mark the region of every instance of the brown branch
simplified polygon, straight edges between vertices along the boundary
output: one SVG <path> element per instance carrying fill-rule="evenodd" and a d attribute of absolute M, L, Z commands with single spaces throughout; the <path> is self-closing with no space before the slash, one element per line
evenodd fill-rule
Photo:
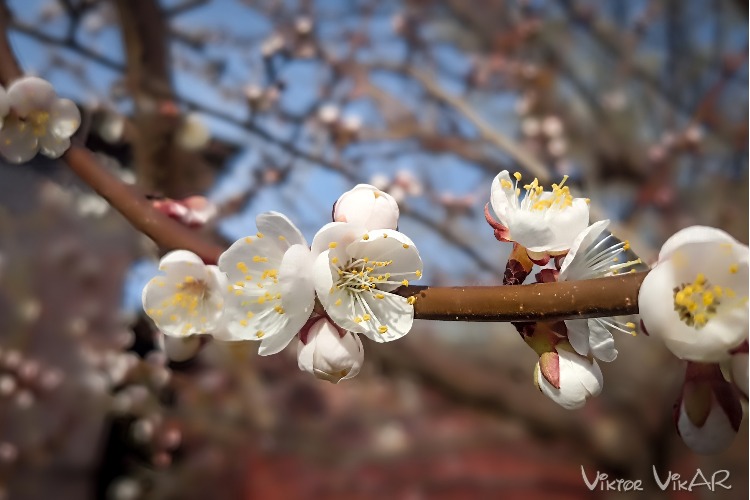
<path fill-rule="evenodd" d="M 415 303 L 415 318 L 448 321 L 548 321 L 574 317 L 578 318 L 601 317 L 634 314 L 638 312 L 638 290 L 646 274 L 642 272 L 591 280 L 526 285 L 522 286 L 426 287 L 410 286 L 399 289 L 398 293 L 405 296 L 417 295 L 418 299 Z"/>

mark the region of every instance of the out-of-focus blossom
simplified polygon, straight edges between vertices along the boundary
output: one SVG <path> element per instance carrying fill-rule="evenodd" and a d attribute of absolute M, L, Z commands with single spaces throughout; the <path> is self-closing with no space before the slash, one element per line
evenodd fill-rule
<path fill-rule="evenodd" d="M 70 146 L 70 138 L 80 126 L 81 118 L 78 108 L 71 100 L 58 98 L 52 85 L 38 77 L 24 77 L 12 83 L 7 92 L 7 103 L 10 107 L 0 132 L 0 154 L 10 163 L 23 163 L 29 161 L 39 152 L 51 158 L 59 158 Z"/>
<path fill-rule="evenodd" d="M 275 212 L 267 212 L 257 216 L 256 221 L 258 232 L 254 237 L 248 236 L 237 241 L 220 256 L 218 264 L 220 269 L 227 274 L 230 283 L 226 301 L 225 336 L 216 336 L 224 340 L 256 340 L 261 342 L 259 353 L 263 355 L 275 354 L 287 346 L 308 319 L 313 308 L 315 292 L 310 273 L 312 265 L 312 256 L 303 235 L 285 215 Z"/>
<path fill-rule="evenodd" d="M 738 432 L 742 417 L 742 406 L 730 384 L 724 380 L 718 365 L 688 363 L 686 378 L 680 398 L 675 408 L 675 421 L 679 434 L 687 446 L 697 453 L 706 454 L 719 453 L 729 446 Z"/>
<path fill-rule="evenodd" d="M 524 135 L 528 137 L 534 137 L 538 135 L 541 129 L 541 125 L 538 119 L 533 117 L 527 117 L 522 121 L 521 125 L 521 129 Z"/>
<path fill-rule="evenodd" d="M 282 51 L 286 48 L 286 41 L 283 36 L 279 33 L 273 33 L 261 43 L 261 52 L 264 57 L 269 58 Z"/>
<path fill-rule="evenodd" d="M 325 104 L 319 108 L 318 113 L 318 118 L 320 122 L 326 125 L 330 125 L 338 121 L 340 115 L 340 111 L 338 107 L 332 104 Z"/>
<path fill-rule="evenodd" d="M 542 393 L 564 408 L 569 409 L 575 409 L 583 407 L 588 399 L 597 395 L 601 392 L 603 385 L 603 379 L 601 371 L 596 361 L 573 351 L 564 343 L 558 343 L 554 351 L 543 353 L 535 368 L 534 376 L 536 385 Z"/>
<path fill-rule="evenodd" d="M 675 356 L 687 360 L 701 362 L 718 362 L 730 358 L 730 351 L 748 338 L 748 247 L 741 244 L 725 232 L 718 229 L 701 226 L 692 226 L 678 232 L 666 241 L 660 252 L 657 264 L 646 277 L 639 291 L 639 312 L 648 334 L 662 339 Z"/>
<path fill-rule="evenodd" d="M 216 205 L 203 196 L 192 196 L 182 200 L 164 199 L 155 200 L 151 203 L 155 208 L 172 218 L 190 227 L 202 227 L 216 217 L 218 210 Z"/>
<path fill-rule="evenodd" d="M 381 229 L 396 229 L 398 225 L 399 211 L 398 205 L 392 196 L 369 184 L 358 184 L 357 186 L 341 195 L 334 205 L 333 212 L 333 220 L 337 222 L 349 222 L 363 226 L 366 230 Z"/>
<path fill-rule="evenodd" d="M 209 142 L 211 138 L 210 132 L 203 120 L 198 114 L 190 113 L 185 116 L 182 124 L 176 133 L 176 142 L 183 148 L 190 151 L 197 151 L 203 149 Z"/>
<path fill-rule="evenodd" d="M 402 233 L 388 229 L 368 231 L 361 225 L 351 223 L 333 222 L 323 227 L 315 236 L 312 246 L 313 254 L 317 255 L 313 271 L 316 290 L 320 301 L 330 318 L 339 326 L 349 331 L 364 334 L 376 342 L 394 341 L 410 331 L 413 321 L 413 297 L 405 298 L 390 292 L 400 286 L 409 284 L 409 279 L 419 279 L 422 274 L 422 262 L 414 243 Z"/>
<path fill-rule="evenodd" d="M 544 118 L 541 124 L 542 131 L 545 135 L 551 139 L 558 138 L 563 132 L 563 124 L 559 117 L 551 115 Z"/>
<path fill-rule="evenodd" d="M 224 292 L 227 286 L 227 279 L 217 266 L 205 265 L 199 257 L 193 253 L 185 250 L 176 250 L 165 255 L 160 261 L 159 269 L 165 273 L 150 280 L 143 290 L 142 299 L 145 312 L 165 334 L 182 337 L 192 334 L 212 333 L 220 327 L 225 303 Z"/>
<path fill-rule="evenodd" d="M 620 259 L 623 253 L 630 249 L 630 243 L 617 241 L 608 245 L 612 238 L 611 234 L 596 242 L 609 225 L 609 220 L 595 222 L 576 237 L 561 265 L 557 281 L 572 281 L 592 279 L 615 275 L 623 270 L 641 264 L 640 259 L 622 262 Z M 619 321 L 614 318 L 565 319 L 570 343 L 577 353 L 586 356 L 590 354 L 603 361 L 610 362 L 617 357 L 612 331 L 616 330 L 630 334 L 635 334 L 635 323 Z"/>
<path fill-rule="evenodd" d="M 335 383 L 352 378 L 358 374 L 364 360 L 364 352 L 362 343 L 357 335 L 339 328 L 325 318 L 319 318 L 308 330 L 301 331 L 297 348 L 298 362 L 299 368 L 321 379 Z"/>
<path fill-rule="evenodd" d="M 501 172 L 493 181 L 491 189 L 491 206 L 498 220 L 493 219 L 486 207 L 485 214 L 488 222 L 493 228 L 497 239 L 501 241 L 513 241 L 526 248 L 532 258 L 541 258 L 548 254 L 552 255 L 565 253 L 571 246 L 576 236 L 588 226 L 589 208 L 587 199 L 573 197 L 565 184 L 566 176 L 560 184 L 553 184 L 551 193 L 538 184 L 537 179 L 524 186 L 525 194 L 522 199 L 519 184 L 522 174 L 514 173 L 515 181 L 511 181 L 508 170 Z"/>

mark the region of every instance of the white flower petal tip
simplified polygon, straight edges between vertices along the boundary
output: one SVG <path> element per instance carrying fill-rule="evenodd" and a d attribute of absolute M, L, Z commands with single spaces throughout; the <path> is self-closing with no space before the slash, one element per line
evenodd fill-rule
<path fill-rule="evenodd" d="M 415 298 L 406 298 L 389 292 L 422 277 L 422 261 L 414 244 L 408 237 L 394 230 L 384 229 L 362 233 L 360 225 L 344 223 L 332 223 L 322 229 L 313 241 L 313 253 L 318 249 L 322 249 L 322 241 L 329 241 L 327 248 L 319 253 L 313 267 L 313 277 L 318 297 L 330 318 L 340 327 L 346 330 L 364 334 L 376 342 L 388 342 L 402 337 L 412 328 Z M 319 236 L 321 232 L 335 233 L 336 238 Z"/>
<path fill-rule="evenodd" d="M 555 352 L 547 352 L 542 354 L 535 368 L 534 374 L 535 384 L 542 393 L 564 408 L 571 410 L 583 407 L 588 399 L 597 395 L 601 392 L 603 385 L 603 379 L 601 371 L 596 361 L 561 347 Z"/>
<path fill-rule="evenodd" d="M 184 337 L 193 334 L 210 333 L 220 326 L 224 306 L 223 289 L 227 286 L 226 277 L 214 266 L 206 266 L 196 254 L 183 250 L 178 250 L 165 255 L 160 262 L 159 268 L 165 274 L 152 278 L 143 290 L 142 299 L 145 312 L 166 335 Z"/>
<path fill-rule="evenodd" d="M 36 77 L 24 77 L 14 82 L 9 88 L 6 94 L 0 95 L 0 155 L 11 163 L 24 163 L 30 160 L 39 152 L 51 158 L 59 158 L 70 146 L 70 137 L 80 128 L 81 116 L 76 104 L 67 99 L 58 99 L 53 88 L 48 82 Z"/>
<path fill-rule="evenodd" d="M 225 325 L 227 337 L 233 340 L 260 340 L 259 355 L 274 354 L 284 349 L 307 321 L 314 307 L 315 293 L 311 275 L 312 255 L 302 235 L 285 215 L 275 212 L 260 214 L 256 219 L 258 233 L 238 240 L 219 257 L 218 267 L 228 275 L 229 284 L 226 288 Z"/>
<path fill-rule="evenodd" d="M 724 380 L 718 365 L 701 365 L 689 364 L 685 384 L 675 412 L 675 421 L 678 432 L 687 446 L 697 453 L 704 454 L 715 454 L 721 452 L 730 446 L 739 429 L 743 414 L 742 406 L 736 394 L 729 383 Z"/>
<path fill-rule="evenodd" d="M 325 318 L 320 318 L 306 331 L 300 332 L 300 338 L 297 348 L 299 370 L 305 371 L 320 379 L 335 383 L 355 377 L 359 372 L 364 360 L 364 351 L 362 343 L 357 335 L 339 328 Z"/>
<path fill-rule="evenodd" d="M 564 252 L 570 248 L 574 238 L 588 226 L 589 216 L 589 208 L 587 199 L 573 197 L 565 184 L 567 176 L 558 184 L 552 184 L 552 191 L 545 191 L 536 178 L 530 183 L 522 186 L 525 193 L 522 198 L 522 191 L 520 186 L 521 174 L 516 172 L 512 181 L 508 170 L 497 175 L 492 184 L 490 202 L 498 221 L 492 220 L 488 210 L 486 215 L 498 238 L 504 241 L 514 241 L 536 254 L 552 254 Z"/>
<path fill-rule="evenodd" d="M 731 351 L 748 338 L 748 247 L 739 243 L 726 233 L 716 229 L 696 226 L 680 231 L 665 243 L 656 266 L 646 277 L 639 292 L 639 312 L 643 323 L 649 334 L 662 339 L 669 350 L 678 358 L 699 362 L 717 362 L 729 359 Z"/>
<path fill-rule="evenodd" d="M 389 194 L 369 184 L 359 184 L 339 197 L 333 208 L 333 220 L 337 222 L 348 222 L 362 225 L 366 230 L 381 229 L 398 229 L 399 208 L 395 199 Z"/>

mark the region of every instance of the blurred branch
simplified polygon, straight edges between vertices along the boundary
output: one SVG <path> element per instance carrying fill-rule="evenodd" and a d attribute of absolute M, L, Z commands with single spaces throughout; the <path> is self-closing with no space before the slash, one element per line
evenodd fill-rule
<path fill-rule="evenodd" d="M 483 138 L 506 153 L 530 173 L 536 177 L 542 182 L 549 182 L 549 173 L 547 169 L 542 163 L 512 140 L 497 130 L 491 125 L 467 102 L 459 97 L 448 92 L 439 85 L 435 77 L 427 74 L 411 66 L 404 66 L 381 63 L 372 66 L 373 69 L 382 69 L 401 73 L 419 82 L 433 98 L 450 106 L 464 116 L 478 131 Z"/>

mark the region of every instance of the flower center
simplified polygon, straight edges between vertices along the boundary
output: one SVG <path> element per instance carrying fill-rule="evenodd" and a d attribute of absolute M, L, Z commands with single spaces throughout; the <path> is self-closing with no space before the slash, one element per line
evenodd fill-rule
<path fill-rule="evenodd" d="M 339 267 L 338 272 L 339 278 L 335 285 L 336 288 L 341 289 L 353 294 L 357 294 L 375 289 L 377 284 L 387 284 L 408 285 L 407 281 L 398 282 L 390 280 L 392 274 L 384 271 L 394 261 L 373 261 L 366 257 L 355 259 L 350 259 L 346 265 Z"/>
<path fill-rule="evenodd" d="M 514 175 L 516 180 L 513 184 L 509 180 L 501 179 L 501 186 L 505 189 L 513 189 L 515 194 L 515 203 L 518 208 L 531 211 L 543 211 L 552 209 L 559 210 L 572 206 L 573 202 L 573 197 L 570 193 L 569 187 L 564 185 L 568 178 L 567 174 L 559 184 L 552 184 L 552 188 L 551 192 L 545 192 L 544 187 L 540 185 L 537 177 L 530 183 L 522 186 L 526 192 L 522 201 L 518 201 L 521 195 L 521 190 L 518 186 L 521 179 L 521 174 L 517 172 Z"/>
<path fill-rule="evenodd" d="M 50 113 L 46 111 L 34 111 L 25 116 L 22 121 L 25 125 L 29 125 L 34 136 L 40 138 L 47 134 L 47 129 L 50 118 Z"/>
<path fill-rule="evenodd" d="M 697 329 L 704 327 L 711 319 L 717 315 L 720 306 L 730 304 L 736 297 L 736 292 L 730 288 L 710 284 L 703 273 L 699 273 L 691 284 L 683 284 L 674 288 L 674 309 L 684 323 Z"/>

